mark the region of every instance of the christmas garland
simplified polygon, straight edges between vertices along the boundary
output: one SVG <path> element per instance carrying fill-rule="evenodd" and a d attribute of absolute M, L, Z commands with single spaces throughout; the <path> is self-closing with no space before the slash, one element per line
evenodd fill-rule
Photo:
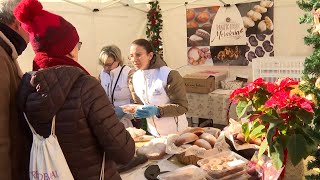
<path fill-rule="evenodd" d="M 147 37 L 152 44 L 155 51 L 155 53 L 159 54 L 161 56 L 163 55 L 162 44 L 162 39 L 160 35 L 160 34 L 162 31 L 162 21 L 163 23 L 161 11 L 158 0 L 153 1 L 149 2 L 150 6 L 150 10 L 148 11 L 147 16 L 148 20 L 146 33 Z"/>
<path fill-rule="evenodd" d="M 301 89 L 307 94 L 312 94 L 317 102 L 317 106 L 315 109 L 315 113 L 313 121 L 315 123 L 311 130 L 315 133 L 310 137 L 316 137 L 318 145 L 320 142 L 320 136 L 318 132 L 320 131 L 320 88 L 319 84 L 320 80 L 320 59 L 319 57 L 320 49 L 320 1 L 319 0 L 301 0 L 297 1 L 299 8 L 305 11 L 305 13 L 300 19 L 300 23 L 310 24 L 310 28 L 308 30 L 308 35 L 304 39 L 306 45 L 314 46 L 314 51 L 312 55 L 306 58 L 304 65 L 303 79 L 305 82 L 301 85 Z M 320 173 L 318 168 L 320 167 L 320 151 L 319 147 L 314 153 L 309 156 L 309 160 L 307 165 L 308 175 L 305 176 L 305 179 L 310 180 L 320 180 Z"/>

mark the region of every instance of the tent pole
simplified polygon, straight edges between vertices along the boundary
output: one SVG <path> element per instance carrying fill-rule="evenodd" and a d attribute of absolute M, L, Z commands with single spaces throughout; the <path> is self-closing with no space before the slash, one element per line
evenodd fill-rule
<path fill-rule="evenodd" d="M 101 11 L 109 7 L 114 4 L 118 3 L 122 0 L 117 0 L 107 5 L 100 9 L 99 10 Z"/>
<path fill-rule="evenodd" d="M 137 8 L 133 6 L 131 6 L 128 4 L 124 3 L 120 1 L 118 2 L 123 5 L 137 10 L 143 12 L 147 13 L 147 11 Z"/>
<path fill-rule="evenodd" d="M 164 12 L 175 9 L 180 7 L 185 6 L 190 3 L 192 3 L 198 0 L 193 0 L 189 2 L 186 2 L 183 4 L 176 6 L 172 8 L 169 8 L 167 9 L 161 11 Z"/>
<path fill-rule="evenodd" d="M 71 4 L 81 7 L 85 9 L 87 9 L 91 11 L 94 10 L 86 6 L 82 5 L 78 3 L 73 2 L 69 0 L 61 0 Z"/>
<path fill-rule="evenodd" d="M 222 0 L 218 0 L 222 3 L 224 4 L 222 5 L 227 5 L 227 3 L 226 3 Z"/>

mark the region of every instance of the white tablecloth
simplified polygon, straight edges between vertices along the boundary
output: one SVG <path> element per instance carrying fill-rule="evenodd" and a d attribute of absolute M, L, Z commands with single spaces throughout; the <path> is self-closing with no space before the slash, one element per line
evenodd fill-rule
<path fill-rule="evenodd" d="M 230 102 L 229 97 L 232 91 L 233 90 L 226 90 L 218 89 L 208 94 L 188 93 L 187 94 L 188 104 L 188 108 L 187 117 L 195 117 L 199 118 L 212 119 L 214 124 L 228 125 L 227 115 L 227 111 L 229 107 Z M 235 109 L 235 105 L 233 104 L 230 109 L 229 116 L 231 118 L 236 118 Z"/>

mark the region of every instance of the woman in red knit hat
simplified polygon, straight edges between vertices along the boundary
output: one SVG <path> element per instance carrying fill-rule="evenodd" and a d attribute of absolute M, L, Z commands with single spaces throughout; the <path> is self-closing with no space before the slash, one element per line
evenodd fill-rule
<path fill-rule="evenodd" d="M 36 54 L 34 60 L 33 69 L 38 71 L 33 74 L 28 74 L 24 75 L 20 92 L 19 97 L 20 110 L 26 113 L 28 119 L 37 133 L 44 137 L 48 137 L 50 135 L 52 119 L 56 115 L 56 135 L 57 137 L 74 179 L 81 180 L 95 180 L 99 179 L 103 154 L 105 151 L 106 155 L 105 172 L 104 179 L 112 180 L 121 179 L 116 169 L 114 162 L 121 163 L 126 163 L 131 160 L 134 155 L 135 149 L 134 142 L 130 135 L 116 117 L 114 110 L 99 82 L 93 77 L 88 75 L 88 73 L 81 65 L 77 63 L 79 36 L 74 26 L 62 17 L 42 9 L 41 3 L 36 0 L 22 0 L 15 9 L 14 13 L 16 17 L 21 23 L 22 27 L 30 34 L 30 42 Z"/>

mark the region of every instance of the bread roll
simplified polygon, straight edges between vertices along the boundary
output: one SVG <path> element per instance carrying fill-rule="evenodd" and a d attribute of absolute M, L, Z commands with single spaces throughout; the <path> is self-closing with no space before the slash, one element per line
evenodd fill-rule
<path fill-rule="evenodd" d="M 261 143 L 261 138 L 250 138 L 249 141 L 251 144 L 255 144 L 260 146 L 262 142 Z"/>
<path fill-rule="evenodd" d="M 212 149 L 211 145 L 210 144 L 210 143 L 203 139 L 199 139 L 195 141 L 193 145 L 197 145 L 198 146 L 206 149 L 207 150 Z"/>
<path fill-rule="evenodd" d="M 206 127 L 202 129 L 204 129 L 204 132 L 214 135 L 217 139 L 219 137 L 221 130 L 216 128 L 210 127 Z"/>
<path fill-rule="evenodd" d="M 186 149 L 192 147 L 192 145 L 190 144 L 184 144 L 179 147 Z"/>
<path fill-rule="evenodd" d="M 162 143 L 154 143 L 156 144 L 151 143 L 150 144 L 143 146 L 139 148 L 138 148 L 136 153 L 139 155 L 144 155 L 150 160 L 158 160 L 162 158 L 165 154 L 166 145 Z"/>
<path fill-rule="evenodd" d="M 134 127 L 130 127 L 126 128 L 126 129 L 134 140 L 136 138 L 142 136 L 146 134 L 146 131 L 142 130 L 143 129 L 138 129 Z"/>
<path fill-rule="evenodd" d="M 178 134 L 180 134 L 181 135 L 187 133 L 193 133 L 199 136 L 200 135 L 204 132 L 204 129 L 200 127 L 189 127 L 187 128 Z"/>
<path fill-rule="evenodd" d="M 207 133 L 204 133 L 198 138 L 203 139 L 210 143 L 210 144 L 213 148 L 215 144 L 217 139 L 211 134 Z"/>
<path fill-rule="evenodd" d="M 186 133 L 181 135 L 176 139 L 175 144 L 175 145 L 179 147 L 180 146 L 184 144 L 190 143 L 199 139 L 199 138 L 196 134 L 192 133 Z"/>
<path fill-rule="evenodd" d="M 237 139 L 243 142 L 244 143 L 246 143 L 245 139 L 245 135 L 243 133 L 239 133 L 236 135 L 236 139 Z"/>

